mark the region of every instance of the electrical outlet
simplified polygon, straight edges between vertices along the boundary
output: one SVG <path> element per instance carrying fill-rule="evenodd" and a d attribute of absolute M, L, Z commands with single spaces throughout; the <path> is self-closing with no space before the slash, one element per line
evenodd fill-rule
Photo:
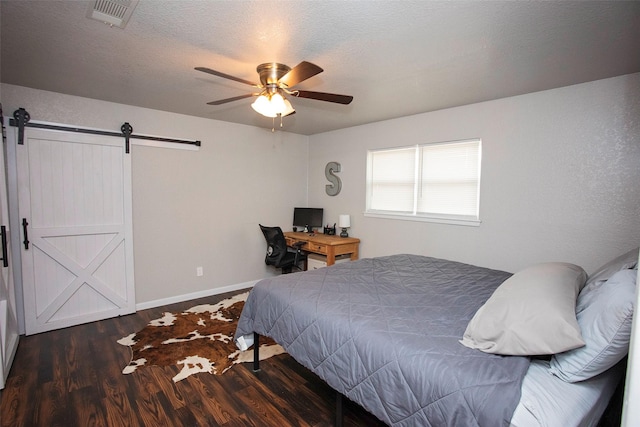
<path fill-rule="evenodd" d="M 203 267 L 200 266 L 196 268 L 196 274 L 198 277 L 203 276 Z"/>

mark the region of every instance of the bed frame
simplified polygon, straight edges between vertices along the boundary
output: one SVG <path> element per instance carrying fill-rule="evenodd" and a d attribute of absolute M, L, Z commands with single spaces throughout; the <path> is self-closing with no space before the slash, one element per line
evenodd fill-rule
<path fill-rule="evenodd" d="M 343 427 L 343 394 L 335 390 L 336 394 L 336 398 L 335 427 Z M 259 353 L 260 343 L 259 345 L 260 335 L 254 331 L 253 336 L 254 340 L 253 351 L 253 369 L 252 369 L 254 373 L 260 371 L 260 360 Z"/>

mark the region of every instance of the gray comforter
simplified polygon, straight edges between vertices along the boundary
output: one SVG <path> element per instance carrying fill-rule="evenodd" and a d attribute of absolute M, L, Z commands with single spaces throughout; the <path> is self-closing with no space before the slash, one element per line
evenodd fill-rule
<path fill-rule="evenodd" d="M 521 384 L 529 364 L 528 358 L 496 356 L 470 349 L 459 343 L 468 322 L 477 310 L 510 273 L 439 259 L 413 255 L 395 255 L 339 264 L 328 268 L 274 277 L 258 282 L 251 291 L 238 324 L 236 338 L 256 332 L 274 339 L 297 361 L 317 374 L 333 388 L 359 404 L 386 423 L 395 426 L 495 426 L 508 425 L 520 397 Z"/>

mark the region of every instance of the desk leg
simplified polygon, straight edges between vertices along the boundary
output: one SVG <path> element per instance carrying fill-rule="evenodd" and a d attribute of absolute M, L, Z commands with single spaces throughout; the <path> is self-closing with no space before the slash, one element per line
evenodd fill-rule
<path fill-rule="evenodd" d="M 359 259 L 359 249 L 358 245 L 355 245 L 354 251 L 350 254 L 350 257 L 351 261 L 355 261 Z"/>
<path fill-rule="evenodd" d="M 326 258 L 327 266 L 330 266 L 335 264 L 335 248 L 331 246 L 329 246 L 327 252 Z"/>

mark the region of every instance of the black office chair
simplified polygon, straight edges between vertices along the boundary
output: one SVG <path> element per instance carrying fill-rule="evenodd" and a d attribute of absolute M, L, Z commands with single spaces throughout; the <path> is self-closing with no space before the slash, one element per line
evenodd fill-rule
<path fill-rule="evenodd" d="M 301 269 L 298 263 L 307 261 L 307 256 L 302 252 L 301 248 L 305 242 L 299 242 L 294 245 L 295 251 L 289 251 L 287 247 L 284 235 L 280 227 L 267 227 L 260 225 L 262 231 L 267 243 L 267 250 L 265 258 L 265 263 L 276 267 L 282 269 L 282 274 L 291 273 L 293 268 Z"/>

